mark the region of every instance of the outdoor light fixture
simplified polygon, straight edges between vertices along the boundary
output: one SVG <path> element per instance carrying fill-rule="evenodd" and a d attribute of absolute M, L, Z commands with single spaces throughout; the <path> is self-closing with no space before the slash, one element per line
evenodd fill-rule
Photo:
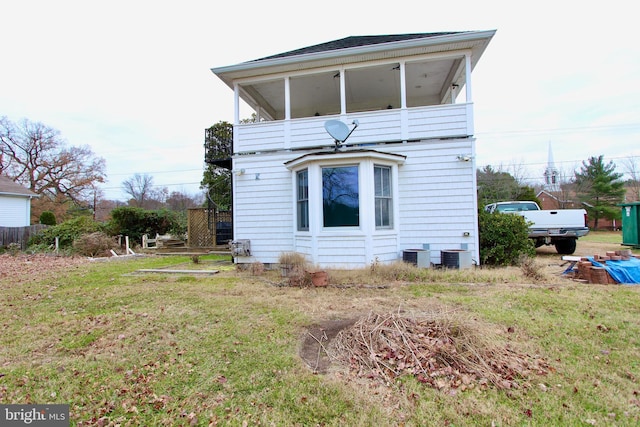
<path fill-rule="evenodd" d="M 460 154 L 455 158 L 460 161 L 467 162 L 471 161 L 474 158 L 469 154 Z"/>

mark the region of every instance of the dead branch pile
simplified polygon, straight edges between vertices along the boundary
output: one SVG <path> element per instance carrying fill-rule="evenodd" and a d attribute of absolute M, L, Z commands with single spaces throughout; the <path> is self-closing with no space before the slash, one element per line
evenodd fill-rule
<path fill-rule="evenodd" d="M 402 316 L 398 314 L 372 314 L 359 320 L 351 327 L 340 332 L 327 351 L 331 357 L 349 366 L 356 376 L 382 380 L 390 383 L 400 375 L 414 375 L 419 381 L 437 389 L 447 391 L 458 390 L 463 391 L 477 387 L 486 388 L 492 384 L 499 389 L 517 388 L 528 385 L 527 380 L 531 374 L 545 375 L 552 368 L 541 358 L 518 353 L 510 348 L 495 348 L 495 342 L 487 335 L 487 331 L 478 332 L 468 325 L 446 313 L 435 316 L 427 316 L 420 318 Z"/>

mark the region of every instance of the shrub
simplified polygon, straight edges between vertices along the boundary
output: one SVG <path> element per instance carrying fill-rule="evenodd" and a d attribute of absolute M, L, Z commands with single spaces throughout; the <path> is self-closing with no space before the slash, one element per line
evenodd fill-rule
<path fill-rule="evenodd" d="M 306 267 L 307 261 L 304 255 L 300 253 L 294 252 L 282 252 L 279 256 L 279 264 L 283 265 L 287 265 L 293 267 Z"/>
<path fill-rule="evenodd" d="M 103 232 L 98 231 L 90 234 L 83 234 L 73 242 L 73 246 L 77 253 L 81 255 L 93 257 L 100 255 L 104 256 L 107 255 L 110 249 L 114 249 L 117 245 L 111 236 L 109 236 Z"/>
<path fill-rule="evenodd" d="M 83 216 L 74 218 L 54 226 L 40 231 L 29 239 L 29 246 L 36 245 L 54 245 L 56 236 L 59 238 L 59 245 L 61 249 L 71 248 L 74 241 L 84 234 L 94 233 L 92 232 L 102 231 L 102 226 L 89 217 Z"/>
<path fill-rule="evenodd" d="M 521 270 L 524 276 L 528 278 L 532 279 L 536 281 L 542 281 L 546 279 L 546 275 L 544 273 L 543 266 L 537 262 L 535 258 L 530 257 L 526 255 L 522 255 L 519 262 Z"/>
<path fill-rule="evenodd" d="M 51 226 L 55 226 L 57 224 L 55 215 L 53 212 L 49 211 L 43 211 L 40 216 L 39 219 L 40 224 Z"/>
<path fill-rule="evenodd" d="M 151 236 L 158 234 L 165 234 L 170 230 L 174 230 L 180 228 L 179 222 L 176 213 L 165 209 L 159 210 L 147 210 L 135 207 L 120 207 L 111 211 L 111 220 L 109 224 L 109 232 L 113 235 L 122 235 L 129 236 L 132 240 L 140 242 L 144 234 Z"/>
<path fill-rule="evenodd" d="M 12 242 L 14 243 L 10 243 L 7 247 L 7 251 L 11 254 L 9 255 L 15 256 L 19 253 L 21 249 L 21 245 L 18 243 Z"/>
<path fill-rule="evenodd" d="M 497 266 L 518 265 L 522 256 L 535 256 L 535 247 L 533 242 L 528 236 L 528 224 L 523 216 L 503 213 L 494 213 L 490 214 L 484 211 L 480 211 L 479 216 L 480 258 L 482 264 Z"/>

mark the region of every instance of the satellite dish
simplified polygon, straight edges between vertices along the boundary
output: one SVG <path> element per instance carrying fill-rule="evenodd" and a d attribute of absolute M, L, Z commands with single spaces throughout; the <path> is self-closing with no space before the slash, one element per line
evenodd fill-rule
<path fill-rule="evenodd" d="M 355 120 L 351 123 L 355 125 L 350 131 L 347 125 L 341 121 L 337 120 L 327 120 L 324 125 L 325 129 L 334 140 L 336 145 L 336 150 L 339 148 L 340 144 L 344 143 L 359 124 L 358 120 Z"/>

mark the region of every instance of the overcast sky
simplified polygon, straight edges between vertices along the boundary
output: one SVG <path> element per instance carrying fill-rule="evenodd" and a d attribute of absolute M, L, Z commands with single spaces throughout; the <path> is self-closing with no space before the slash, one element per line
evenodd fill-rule
<path fill-rule="evenodd" d="M 202 176 L 204 129 L 221 120 L 233 121 L 233 92 L 209 70 L 349 36 L 447 31 L 498 30 L 472 75 L 478 167 L 489 164 L 506 168 L 516 164 L 519 175 L 537 181 L 543 174 L 550 142 L 557 168 L 567 171 L 579 167 L 582 161 L 601 154 L 619 164 L 618 170 L 623 172 L 623 160 L 640 154 L 640 55 L 635 14 L 628 1 L 609 0 L 596 7 L 577 1 L 399 1 L 384 4 L 370 1 L 325 1 L 313 3 L 281 0 L 244 2 L 115 0 L 104 2 L 64 0 L 4 0 L 0 5 L 0 33 L 2 61 L 0 65 L 0 114 L 16 122 L 23 118 L 43 123 L 58 130 L 69 145 L 88 145 L 106 161 L 108 180 L 103 187 L 106 198 L 125 199 L 120 184 L 135 173 L 153 175 L 155 184 L 173 191 L 196 193 Z"/>

